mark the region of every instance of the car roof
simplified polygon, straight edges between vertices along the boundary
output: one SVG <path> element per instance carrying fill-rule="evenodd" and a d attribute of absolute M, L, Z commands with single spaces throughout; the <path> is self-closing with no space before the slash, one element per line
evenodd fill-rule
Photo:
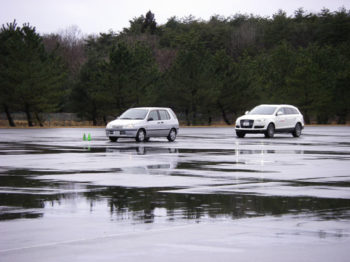
<path fill-rule="evenodd" d="M 275 106 L 279 107 L 283 106 L 284 107 L 290 107 L 297 108 L 295 106 L 287 104 L 262 104 L 258 106 L 270 106 L 273 107 L 271 106 L 277 107 Z"/>
<path fill-rule="evenodd" d="M 129 108 L 132 109 L 148 109 L 146 110 L 154 109 L 158 110 L 161 109 L 166 110 L 171 108 L 163 107 L 136 107 L 134 108 Z"/>

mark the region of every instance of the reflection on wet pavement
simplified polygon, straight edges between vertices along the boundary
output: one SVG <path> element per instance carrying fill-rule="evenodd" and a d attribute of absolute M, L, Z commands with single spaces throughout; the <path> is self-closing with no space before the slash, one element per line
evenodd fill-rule
<path fill-rule="evenodd" d="M 81 141 L 81 134 L 87 130 L 77 129 L 0 129 L 0 230 L 7 223 L 21 219 L 50 219 L 73 214 L 81 218 L 82 224 L 96 216 L 104 218 L 107 223 L 134 224 L 151 224 L 161 227 L 189 223 L 236 221 L 247 218 L 284 217 L 288 222 L 303 217 L 309 228 L 321 221 L 334 221 L 330 227 L 308 231 L 319 238 L 349 238 L 350 227 L 343 224 L 350 221 L 350 131 L 350 127 L 308 127 L 301 139 L 282 135 L 272 139 L 265 139 L 260 136 L 253 136 L 242 139 L 235 138 L 232 128 L 183 128 L 174 144 L 161 139 L 154 139 L 147 143 L 136 143 L 130 139 L 111 144 L 105 137 L 103 129 L 91 129 L 92 141 Z M 288 228 L 277 234 L 284 237 L 295 233 L 295 229 Z M 11 243 L 1 247 L 5 240 L 0 238 L 0 250 L 13 250 Z"/>
<path fill-rule="evenodd" d="M 131 200 L 124 208 L 131 212 L 135 209 L 134 205 L 140 198 L 147 207 L 165 208 L 169 214 L 174 212 L 182 218 L 200 217 L 205 214 L 212 216 L 227 215 L 233 218 L 248 215 L 282 214 L 294 210 L 343 209 L 348 207 L 350 175 L 348 171 L 350 152 L 338 138 L 346 140 L 348 136 L 328 137 L 320 135 L 323 141 L 322 145 L 315 139 L 316 135 L 305 135 L 300 139 L 281 137 L 272 140 L 259 138 L 235 139 L 229 129 L 206 129 L 196 137 L 196 129 L 185 129 L 176 143 L 169 143 L 159 140 L 148 143 L 139 144 L 126 140 L 120 143 L 108 143 L 102 135 L 98 136 L 93 142 L 85 143 L 78 140 L 79 130 L 68 130 L 68 134 L 60 137 L 54 137 L 54 130 L 12 130 L 6 130 L 2 137 L 0 152 L 2 161 L 1 168 L 1 219 L 20 217 L 32 217 L 45 212 L 45 201 L 57 201 L 64 196 L 83 195 L 87 197 L 108 199 L 111 210 L 119 202 L 128 203 L 121 198 L 127 194 Z M 212 130 L 224 132 L 224 134 L 211 134 Z M 143 188 L 143 194 L 138 194 L 139 188 Z M 137 210 L 145 209 L 141 203 Z M 169 219 L 177 219 L 170 215 Z M 248 208 L 246 213 L 242 208 Z M 43 136 L 36 134 L 42 132 Z"/>

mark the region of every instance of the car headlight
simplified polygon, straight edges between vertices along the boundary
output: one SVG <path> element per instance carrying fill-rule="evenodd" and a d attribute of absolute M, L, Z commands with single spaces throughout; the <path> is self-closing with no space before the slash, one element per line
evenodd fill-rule
<path fill-rule="evenodd" d="M 106 127 L 108 129 L 112 128 L 112 124 L 108 123 Z"/>
<path fill-rule="evenodd" d="M 261 123 L 265 122 L 265 119 L 257 119 L 256 122 Z"/>
<path fill-rule="evenodd" d="M 135 125 L 133 124 L 129 124 L 122 127 L 125 129 L 132 128 L 134 128 Z"/>

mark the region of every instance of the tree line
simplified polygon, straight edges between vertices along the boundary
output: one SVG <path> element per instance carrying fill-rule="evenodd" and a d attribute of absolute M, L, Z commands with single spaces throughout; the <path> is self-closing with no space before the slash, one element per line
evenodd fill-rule
<path fill-rule="evenodd" d="M 183 123 L 188 125 L 211 124 L 220 120 L 232 125 L 236 117 L 260 103 L 286 103 L 298 106 L 304 115 L 306 122 L 328 123 L 333 120 L 343 125 L 349 119 L 350 105 L 350 12 L 344 8 L 334 12 L 324 9 L 318 13 L 309 13 L 301 9 L 296 10 L 293 16 L 288 16 L 282 9 L 271 17 L 237 14 L 231 17 L 212 16 L 207 22 L 190 16 L 183 18 L 170 17 L 164 25 L 158 25 L 152 12 L 130 20 L 130 26 L 119 32 L 111 32 L 81 37 L 77 28 L 73 27 L 60 34 L 39 35 L 34 27 L 27 24 L 19 27 L 15 21 L 2 26 L 0 33 L 0 97 L 1 111 L 6 114 L 10 127 L 15 125 L 10 113 L 25 112 L 29 127 L 36 123 L 43 126 L 43 112 L 73 112 L 97 125 L 104 124 L 130 107 L 145 106 L 164 106 L 173 108 Z"/>

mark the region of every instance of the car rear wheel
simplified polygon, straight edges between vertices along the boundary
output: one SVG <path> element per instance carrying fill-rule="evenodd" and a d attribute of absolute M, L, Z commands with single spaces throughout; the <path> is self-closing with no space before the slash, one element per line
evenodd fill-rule
<path fill-rule="evenodd" d="M 292 133 L 293 137 L 300 137 L 300 136 L 302 132 L 302 128 L 300 124 L 301 123 L 297 123 L 293 132 Z"/>
<path fill-rule="evenodd" d="M 176 131 L 173 127 L 173 129 L 171 129 L 167 137 L 168 141 L 172 142 L 175 141 L 176 137 L 177 133 L 176 135 Z"/>
<path fill-rule="evenodd" d="M 267 128 L 266 132 L 265 133 L 265 137 L 267 138 L 271 138 L 273 137 L 275 132 L 275 128 L 273 124 L 271 123 L 270 123 Z"/>
<path fill-rule="evenodd" d="M 109 139 L 111 142 L 115 142 L 119 139 L 116 137 L 109 137 Z"/>
<path fill-rule="evenodd" d="M 142 129 L 140 129 L 137 133 L 135 140 L 138 142 L 144 142 L 146 138 L 145 133 L 146 132 Z"/>
<path fill-rule="evenodd" d="M 245 132 L 240 131 L 236 131 L 236 134 L 238 138 L 244 138 L 245 136 Z"/>

